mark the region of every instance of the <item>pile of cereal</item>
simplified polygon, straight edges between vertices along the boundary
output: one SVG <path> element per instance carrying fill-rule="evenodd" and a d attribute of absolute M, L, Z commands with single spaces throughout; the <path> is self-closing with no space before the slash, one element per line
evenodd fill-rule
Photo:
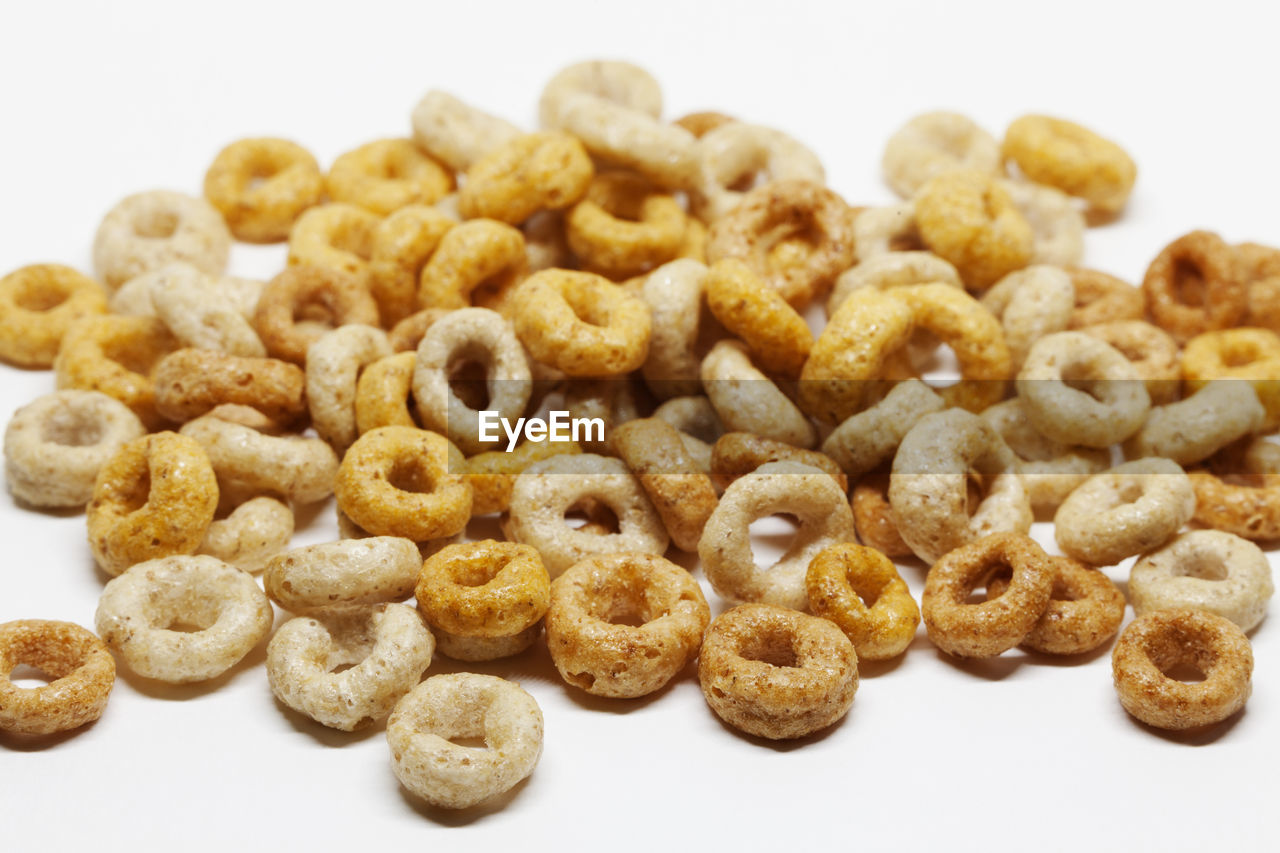
<path fill-rule="evenodd" d="M 1242 708 L 1251 690 L 1250 632 L 1263 618 L 1274 586 L 1259 541 L 1280 538 L 1280 409 L 1280 250 L 1193 231 L 1160 250 L 1139 287 L 1081 265 L 1086 225 L 1122 215 L 1137 171 L 1121 147 L 1072 122 L 1032 114 L 1013 121 L 1000 141 L 959 113 L 922 114 L 892 135 L 882 157 L 886 181 L 904 200 L 888 207 L 856 208 L 827 186 L 819 158 L 787 133 L 709 112 L 665 122 L 655 79 L 629 63 L 599 61 L 568 66 L 544 87 L 535 134 L 435 90 L 412 110 L 413 139 L 380 139 L 340 156 L 325 175 L 307 149 L 285 139 L 243 139 L 224 148 L 206 172 L 203 198 L 159 190 L 127 197 L 104 217 L 94 243 L 95 278 L 53 263 L 26 267 L 0 280 L 0 359 L 55 372 L 58 390 L 17 411 L 4 434 L 7 485 L 25 507 L 86 507 L 89 550 L 107 575 L 93 633 L 70 623 L 27 620 L 0 625 L 0 729 L 33 734 L 75 729 L 103 713 L 118 661 L 138 675 L 177 684 L 215 679 L 269 637 L 275 606 L 293 615 L 268 640 L 266 674 L 280 703 L 327 726 L 350 732 L 385 720 L 394 771 L 406 788 L 437 806 L 468 807 L 509 789 L 531 773 L 542 751 L 542 710 L 516 683 L 474 674 L 424 676 L 437 653 L 462 662 L 510 657 L 541 641 L 568 686 L 621 700 L 655 693 L 694 661 L 708 706 L 729 725 L 761 738 L 801 738 L 843 718 L 858 688 L 858 662 L 904 655 L 923 620 L 929 640 L 950 656 L 994 657 L 1018 645 L 1045 655 L 1079 655 L 1113 642 L 1127 600 L 1101 568 L 1136 556 L 1127 591 L 1137 616 L 1113 647 L 1114 684 L 1124 709 L 1151 726 L 1179 729 L 1217 723 Z M 226 275 L 231 241 L 288 242 L 288 267 L 266 283 Z M 341 541 L 290 549 L 296 507 L 335 497 Z M 748 526 L 774 513 L 798 519 L 795 538 L 772 568 L 756 566 Z M 736 606 L 715 619 L 697 579 L 664 556 L 669 546 L 696 555 L 712 590 Z M 922 381 L 944 344 L 953 353 L 959 380 L 944 387 Z M 921 560 L 929 574 L 918 606 L 892 560 Z M 1051 556 L 1027 534 L 1035 517 L 1052 518 L 1061 556 Z M 56 679 L 46 687 L 18 689 L 6 674 L 25 663 Z M 475 516 L 498 516 L 507 541 L 467 539 Z"/>

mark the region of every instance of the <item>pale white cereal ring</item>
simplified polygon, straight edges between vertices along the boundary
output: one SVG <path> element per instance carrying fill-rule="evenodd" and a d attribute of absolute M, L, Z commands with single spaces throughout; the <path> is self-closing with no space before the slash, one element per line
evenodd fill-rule
<path fill-rule="evenodd" d="M 994 137 L 966 116 L 955 112 L 935 111 L 915 116 L 891 136 L 886 144 L 882 159 L 882 168 L 886 181 L 893 190 L 904 198 L 909 198 L 932 177 L 944 171 L 963 167 L 979 169 L 994 174 L 1000 170 L 1000 148 Z"/>
<path fill-rule="evenodd" d="M 690 259 L 677 259 L 661 266 L 648 275 L 643 284 L 641 295 L 651 312 L 651 333 L 648 352 L 642 370 L 646 385 L 661 398 L 695 395 L 701 393 L 699 344 L 707 268 L 702 262 Z"/>
<path fill-rule="evenodd" d="M 186 275 L 199 275 L 203 283 L 231 301 L 239 313 L 247 320 L 252 322 L 258 301 L 266 283 L 260 280 L 234 276 L 213 276 L 195 268 L 189 263 L 177 261 L 132 278 L 113 293 L 109 300 L 110 313 L 134 316 L 158 317 L 150 292 L 158 280 L 171 274 Z"/>
<path fill-rule="evenodd" d="M 221 288 L 219 280 L 203 273 L 188 264 L 170 264 L 156 271 L 153 278 L 149 277 L 149 297 L 156 314 L 185 347 L 220 351 L 236 356 L 264 358 L 268 353 L 237 301 Z"/>
<path fill-rule="evenodd" d="M 1246 632 L 1257 626 L 1266 615 L 1269 600 L 1274 592 L 1271 569 L 1266 554 L 1254 543 L 1233 534 L 1216 530 L 1194 530 L 1181 535 L 1160 549 L 1146 554 L 1135 563 L 1129 577 L 1128 590 L 1135 614 L 1139 616 L 1150 611 L 1178 608 L 1207 611 L 1230 620 Z"/>
<path fill-rule="evenodd" d="M 413 592 L 423 562 L 417 545 L 409 539 L 391 536 L 373 536 L 301 547 L 275 556 L 268 562 L 263 577 L 265 592 L 280 606 L 294 613 L 303 613 L 326 607 L 382 603 L 404 599 Z"/>
<path fill-rule="evenodd" d="M 430 90 L 414 108 L 411 117 L 414 140 L 431 156 L 458 172 L 465 172 L 474 162 L 493 149 L 521 135 L 522 131 L 511 123 L 473 107 L 442 91 Z M 456 193 L 447 197 L 456 204 Z"/>
<path fill-rule="evenodd" d="M 294 617 L 281 626 L 268 644 L 266 669 L 272 692 L 285 705 L 326 726 L 345 731 L 362 730 L 390 713 L 395 703 L 415 687 L 430 664 L 435 648 L 435 640 L 415 608 L 393 603 L 323 612 L 310 617 Z M 341 666 L 349 667 L 341 672 L 334 671 Z"/>
<path fill-rule="evenodd" d="M 646 113 L 599 96 L 585 93 L 570 93 L 556 100 L 546 127 L 564 131 L 578 137 L 593 156 L 612 164 L 634 170 L 665 188 L 682 189 L 692 187 L 697 181 L 696 136 L 678 125 L 662 123 Z"/>
<path fill-rule="evenodd" d="M 256 573 L 263 570 L 268 560 L 288 547 L 294 528 L 294 515 L 288 505 L 269 496 L 259 496 L 242 503 L 225 518 L 211 522 L 197 553 L 214 557 L 247 572 Z"/>
<path fill-rule="evenodd" d="M 837 278 L 826 308 L 828 317 L 833 316 L 841 304 L 855 291 L 867 287 L 884 290 L 900 287 L 939 282 L 960 288 L 964 286 L 958 272 L 953 265 L 928 251 L 902 251 L 878 254 L 852 267 Z"/>
<path fill-rule="evenodd" d="M 1125 442 L 1123 448 L 1127 458 L 1164 457 L 1184 466 L 1204 460 L 1236 440 L 1261 430 L 1266 422 L 1267 414 L 1252 383 L 1246 380 L 1222 379 L 1209 381 L 1192 395 L 1180 401 L 1151 409 L 1142 428 Z"/>
<path fill-rule="evenodd" d="M 846 419 L 823 442 L 820 450 L 833 458 L 851 478 L 869 472 L 894 454 L 907 432 L 924 416 L 941 411 L 946 407 L 943 399 L 921 380 L 905 380 L 895 385 L 884 398 L 869 408 Z"/>
<path fill-rule="evenodd" d="M 1066 330 L 1075 306 L 1074 288 L 1069 274 L 1059 268 L 1042 264 L 1036 264 L 1008 274 L 982 295 L 980 302 L 1000 320 L 1010 352 L 1014 369 L 1019 370 L 1034 343 L 1044 336 Z"/>
<path fill-rule="evenodd" d="M 205 200 L 171 191 L 155 190 L 129 196 L 116 205 L 102 220 L 94 240 L 93 253 L 97 277 L 113 290 L 134 277 L 176 261 L 185 261 L 205 272 L 219 275 L 225 269 L 230 253 L 231 235 L 219 212 Z"/>
<path fill-rule="evenodd" d="M 784 132 L 768 127 L 732 121 L 713 129 L 698 139 L 695 147 L 698 169 L 698 180 L 694 199 L 695 211 L 705 222 L 712 222 L 725 214 L 740 202 L 745 193 L 733 187 L 754 186 L 774 180 L 798 179 L 821 184 L 825 182 L 825 172 L 819 159 L 811 150 Z"/>
<path fill-rule="evenodd" d="M 561 102 L 570 95 L 579 94 L 593 95 L 645 114 L 655 119 L 660 118 L 663 101 L 660 85 L 650 73 L 635 64 L 613 60 L 588 60 L 570 65 L 556 73 L 545 85 L 539 101 L 539 119 L 544 126 L 553 126 Z"/>
<path fill-rule="evenodd" d="M 926 249 L 917 227 L 915 202 L 909 200 L 890 206 L 869 208 L 858 215 L 854 223 L 857 262 L 861 263 L 878 256 L 897 251 L 920 251 Z"/>
<path fill-rule="evenodd" d="M 313 426 L 318 434 L 341 454 L 354 442 L 358 434 L 355 407 L 357 386 L 360 370 L 374 362 L 393 354 L 385 332 L 375 327 L 361 324 L 347 324 L 327 332 L 308 347 L 305 363 L 306 377 L 306 398 Z"/>
<path fill-rule="evenodd" d="M 1027 417 L 1021 401 L 1015 398 L 992 406 L 982 412 L 981 417 L 992 426 L 1018 458 L 1017 468 L 1034 509 L 1056 509 L 1072 491 L 1091 476 L 1107 469 L 1111 459 L 1109 449 L 1069 446 L 1050 440 L 1037 431 Z"/>
<path fill-rule="evenodd" d="M 752 364 L 746 346 L 735 340 L 722 340 L 716 344 L 702 361 L 701 376 L 704 389 L 722 423 L 731 431 L 749 432 L 804 448 L 811 448 L 817 439 L 813 426 L 804 415 L 773 381 Z"/>
<path fill-rule="evenodd" d="M 96 631 L 133 671 L 147 678 L 178 684 L 209 680 L 222 674 L 243 658 L 268 635 L 274 618 L 271 604 L 252 576 L 210 556 L 171 556 L 138 563 L 105 585 L 95 616 Z"/>
<path fill-rule="evenodd" d="M 1034 241 L 1031 263 L 1059 266 L 1071 266 L 1080 263 L 1084 250 L 1084 233 L 1086 225 L 1084 215 L 1071 198 L 1053 187 L 1032 183 L 1004 180 L 1001 185 L 1008 193 L 1014 205 L 1032 228 Z"/>

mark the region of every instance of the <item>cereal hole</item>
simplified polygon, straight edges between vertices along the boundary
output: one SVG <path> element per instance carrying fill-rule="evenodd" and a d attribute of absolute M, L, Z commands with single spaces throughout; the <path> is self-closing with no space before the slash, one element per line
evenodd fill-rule
<path fill-rule="evenodd" d="M 1187 577 L 1216 582 L 1225 581 L 1228 577 L 1226 566 L 1222 560 L 1209 555 L 1198 555 L 1192 559 L 1185 561 L 1178 565 L 1175 570 L 1178 576 Z"/>
<path fill-rule="evenodd" d="M 37 667 L 19 663 L 8 675 L 8 679 L 14 686 L 24 689 L 33 689 L 45 686 L 53 682 L 56 678 Z"/>
<path fill-rule="evenodd" d="M 1161 668 L 1161 672 L 1168 678 L 1185 683 L 1196 683 L 1204 681 L 1206 677 L 1204 672 L 1192 662 L 1179 660 Z"/>
<path fill-rule="evenodd" d="M 1193 307 L 1202 307 L 1205 303 L 1206 284 L 1198 266 L 1184 259 L 1178 259 L 1174 265 L 1173 276 L 1174 288 L 1179 300 L 1185 305 Z"/>
<path fill-rule="evenodd" d="M 753 558 L 758 569 L 764 570 L 773 566 L 781 555 L 787 553 L 802 525 L 795 515 L 783 513 L 758 518 L 749 525 L 749 533 Z"/>
<path fill-rule="evenodd" d="M 613 602 L 605 616 L 605 620 L 610 624 L 634 627 L 640 627 L 646 624 L 649 620 L 644 610 L 643 603 L 634 601 L 628 597 Z"/>
<path fill-rule="evenodd" d="M 457 746 L 478 749 L 484 749 L 488 748 L 487 742 L 483 735 L 461 734 L 448 738 L 449 742 Z"/>
<path fill-rule="evenodd" d="M 605 534 L 615 534 L 620 532 L 620 524 L 617 516 L 611 508 L 605 504 L 589 500 L 585 502 L 576 503 L 566 511 L 565 522 L 568 526 L 576 529 L 588 525 L 592 525 L 592 529 Z"/>
<path fill-rule="evenodd" d="M 387 482 L 393 487 L 402 491 L 425 494 L 433 491 L 436 485 L 435 479 L 425 465 L 425 460 L 414 458 L 402 458 L 395 461 L 387 475 Z"/>
<path fill-rule="evenodd" d="M 29 311 L 38 312 L 48 311 L 66 302 L 70 295 L 70 291 L 64 287 L 48 284 L 43 284 L 39 287 L 31 286 L 20 288 L 14 295 L 13 300 L 18 307 Z"/>
<path fill-rule="evenodd" d="M 104 434 L 104 424 L 89 418 L 78 412 L 64 411 L 55 414 L 42 424 L 41 439 L 48 443 L 71 447 L 85 447 L 95 445 L 101 441 Z"/>
<path fill-rule="evenodd" d="M 163 626 L 165 630 L 180 633 L 197 633 L 206 630 L 209 626 L 198 621 L 194 621 L 190 618 L 185 616 L 179 616 L 172 619 L 168 624 Z"/>
<path fill-rule="evenodd" d="M 477 351 L 460 353 L 446 366 L 446 374 L 449 378 L 449 386 L 452 394 L 473 410 L 481 411 L 488 407 L 490 398 L 488 390 L 487 378 L 489 370 L 488 354 Z"/>
<path fill-rule="evenodd" d="M 138 217 L 133 223 L 135 234 L 139 237 L 149 239 L 167 239 L 173 236 L 177 229 L 180 220 L 176 212 L 165 210 Z"/>
<path fill-rule="evenodd" d="M 790 636 L 778 633 L 769 633 L 750 638 L 741 650 L 740 655 L 745 660 L 756 661 L 780 668 L 798 668 L 798 657 Z"/>

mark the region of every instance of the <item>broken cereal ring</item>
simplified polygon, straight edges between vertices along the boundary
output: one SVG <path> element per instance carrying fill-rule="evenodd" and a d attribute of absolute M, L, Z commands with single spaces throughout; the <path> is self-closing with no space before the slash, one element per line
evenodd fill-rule
<path fill-rule="evenodd" d="M 295 521 L 293 511 L 286 503 L 269 496 L 260 496 L 248 500 L 238 506 L 225 518 L 212 521 L 196 553 L 214 557 L 251 574 L 261 572 L 269 559 L 286 549 L 293 534 Z"/>
<path fill-rule="evenodd" d="M 922 381 L 913 379 L 896 383 L 883 398 L 870 407 L 843 420 L 822 443 L 821 451 L 831 457 L 848 476 L 858 476 L 872 470 L 893 456 L 904 437 L 921 417 L 946 409 L 946 403 L 935 391 Z"/>
<path fill-rule="evenodd" d="M 1033 509 L 1056 509 L 1071 492 L 1092 475 L 1106 470 L 1110 465 L 1110 453 L 1108 448 L 1089 448 L 1066 445 L 1046 438 L 1030 423 L 1020 399 L 1015 398 L 992 406 L 982 412 L 981 417 L 993 427 L 1017 457 L 1017 470 L 1022 479 Z"/>
<path fill-rule="evenodd" d="M 852 491 L 851 504 L 859 540 L 864 544 L 881 552 L 890 558 L 914 556 L 914 552 L 901 538 L 888 497 L 890 475 L 886 472 L 870 474 L 862 478 Z"/>
<path fill-rule="evenodd" d="M 1123 443 L 1125 456 L 1131 459 L 1151 456 L 1164 457 L 1184 466 L 1204 460 L 1238 439 L 1259 431 L 1265 425 L 1266 413 L 1252 384 L 1241 380 L 1218 379 L 1210 381 L 1182 400 L 1151 409 L 1141 429 Z"/>
<path fill-rule="evenodd" d="M 1196 507 L 1193 517 L 1196 522 L 1251 540 L 1266 541 L 1280 538 L 1280 479 L 1273 473 L 1245 474 L 1226 480 L 1206 471 L 1193 471 L 1188 474 L 1196 497 Z M 1260 446 L 1276 446 L 1259 441 Z"/>

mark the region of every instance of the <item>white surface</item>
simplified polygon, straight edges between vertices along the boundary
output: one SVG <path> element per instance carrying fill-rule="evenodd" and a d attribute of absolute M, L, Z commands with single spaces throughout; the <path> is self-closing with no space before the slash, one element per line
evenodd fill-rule
<path fill-rule="evenodd" d="M 1231 240 L 1279 240 L 1274 4 L 1165 4 L 913 4 L 685 3 L 298 4 L 286 11 L 263 3 L 4 4 L 0 18 L 0 271 L 43 260 L 89 267 L 89 245 L 100 216 L 124 194 L 157 186 L 199 193 L 203 171 L 222 144 L 242 136 L 272 134 L 298 139 L 327 164 L 340 152 L 375 137 L 407 133 L 409 109 L 432 86 L 530 126 L 541 84 L 563 63 L 596 56 L 630 58 L 652 69 L 664 86 L 669 116 L 709 107 L 785 129 L 820 153 L 833 186 L 853 203 L 888 202 L 877 168 L 883 140 L 910 114 L 939 106 L 967 112 L 995 133 L 1024 111 L 1074 117 L 1123 143 L 1140 164 L 1138 188 L 1122 222 L 1087 234 L 1087 262 L 1135 281 L 1165 242 L 1194 227 L 1211 227 Z M 445 845 L 434 849 L 710 847 L 1000 849 L 1258 849 L 1280 829 L 1272 764 L 1280 752 L 1278 634 L 1273 618 L 1255 631 L 1255 691 L 1245 713 L 1205 737 L 1165 737 L 1132 722 L 1115 700 L 1106 651 L 1078 659 L 1031 659 L 1016 651 L 988 663 L 956 664 L 920 637 L 897 665 L 867 667 L 850 716 L 833 730 L 801 743 L 770 745 L 739 737 L 708 712 L 691 670 L 648 701 L 614 702 L 589 698 L 560 684 L 542 648 L 481 670 L 518 679 L 543 706 L 547 735 L 543 762 L 503 807 L 455 816 L 418 806 L 393 778 L 381 729 L 349 737 L 282 711 L 267 689 L 262 650 L 215 684 L 182 689 L 147 684 L 122 672 L 104 719 L 86 731 L 34 751 L 0 740 L 0 816 L 6 850 L 178 845 L 183 849 L 256 848 L 278 840 L 297 850 Z M 83 516 L 22 511 L 0 495 L 0 541 L 5 542 L 0 621 L 44 616 L 90 625 L 102 583 L 85 544 Z M 53 387 L 52 374 L 0 368 L 0 416 Z M 281 248 L 236 248 L 233 270 L 266 276 L 284 259 Z M 331 504 L 298 533 L 299 544 L 334 536 Z M 903 573 L 918 596 L 924 569 L 908 564 Z"/>

